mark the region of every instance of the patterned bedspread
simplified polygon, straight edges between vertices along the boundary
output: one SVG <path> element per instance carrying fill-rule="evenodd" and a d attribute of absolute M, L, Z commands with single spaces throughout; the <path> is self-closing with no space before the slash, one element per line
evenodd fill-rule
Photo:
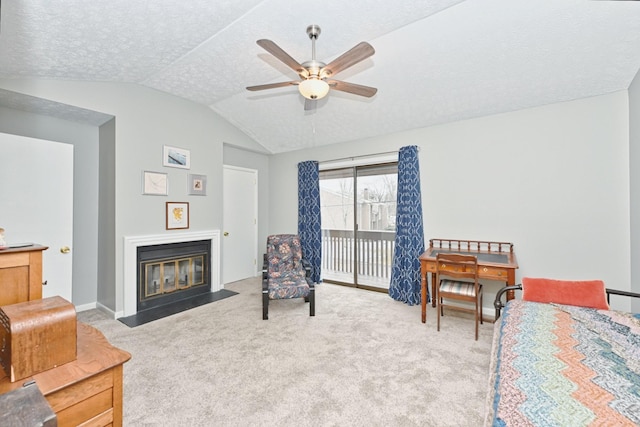
<path fill-rule="evenodd" d="M 495 325 L 491 372 L 485 426 L 572 426 L 604 425 L 613 426 L 640 425 L 640 315 L 610 310 L 600 310 L 570 306 L 538 303 L 513 300 L 506 305 L 503 315 Z"/>

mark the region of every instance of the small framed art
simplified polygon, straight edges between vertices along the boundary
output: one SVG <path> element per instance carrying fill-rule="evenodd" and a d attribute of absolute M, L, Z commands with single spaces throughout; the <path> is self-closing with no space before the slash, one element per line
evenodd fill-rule
<path fill-rule="evenodd" d="M 142 176 L 142 194 L 147 195 L 168 195 L 168 181 L 166 173 L 155 172 L 151 171 L 143 171 Z"/>
<path fill-rule="evenodd" d="M 186 169 L 190 169 L 190 151 L 185 149 L 164 145 L 163 148 L 163 166 L 181 168 Z"/>
<path fill-rule="evenodd" d="M 206 195 L 206 175 L 189 174 L 188 179 L 188 195 Z"/>
<path fill-rule="evenodd" d="M 166 202 L 166 230 L 177 229 L 189 229 L 189 202 Z"/>

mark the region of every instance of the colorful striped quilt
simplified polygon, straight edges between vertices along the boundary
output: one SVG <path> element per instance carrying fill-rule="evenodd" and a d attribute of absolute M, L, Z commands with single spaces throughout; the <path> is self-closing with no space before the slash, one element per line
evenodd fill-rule
<path fill-rule="evenodd" d="M 512 300 L 506 306 L 495 326 L 490 383 L 485 426 L 586 426 L 590 425 L 635 426 L 640 425 L 640 315 L 610 310 L 601 310 L 579 307 Z"/>

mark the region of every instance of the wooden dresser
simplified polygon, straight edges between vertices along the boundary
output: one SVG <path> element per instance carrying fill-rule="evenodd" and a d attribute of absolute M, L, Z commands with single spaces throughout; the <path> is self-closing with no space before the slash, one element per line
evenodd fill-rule
<path fill-rule="evenodd" d="M 42 251 L 48 249 L 48 247 L 35 244 L 19 248 L 8 248 L 0 250 L 0 306 L 5 305 L 34 300 L 42 298 Z"/>
<path fill-rule="evenodd" d="M 78 321 L 77 328 L 77 360 L 37 374 L 25 379 L 12 383 L 2 370 L 0 374 L 5 376 L 0 379 L 0 394 L 21 387 L 24 383 L 34 380 L 56 414 L 59 427 L 70 426 L 122 426 L 123 410 L 123 364 L 131 358 L 130 354 L 111 345 L 99 330 Z"/>

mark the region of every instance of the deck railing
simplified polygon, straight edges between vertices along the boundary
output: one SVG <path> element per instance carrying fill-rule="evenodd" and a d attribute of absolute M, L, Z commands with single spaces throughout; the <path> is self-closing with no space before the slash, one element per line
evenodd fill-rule
<path fill-rule="evenodd" d="M 359 276 L 366 276 L 384 279 L 390 278 L 395 246 L 395 231 L 359 231 L 355 240 L 353 231 L 322 229 L 322 266 L 323 274 L 338 273 L 354 273 L 354 247 L 358 250 L 357 272 Z"/>

